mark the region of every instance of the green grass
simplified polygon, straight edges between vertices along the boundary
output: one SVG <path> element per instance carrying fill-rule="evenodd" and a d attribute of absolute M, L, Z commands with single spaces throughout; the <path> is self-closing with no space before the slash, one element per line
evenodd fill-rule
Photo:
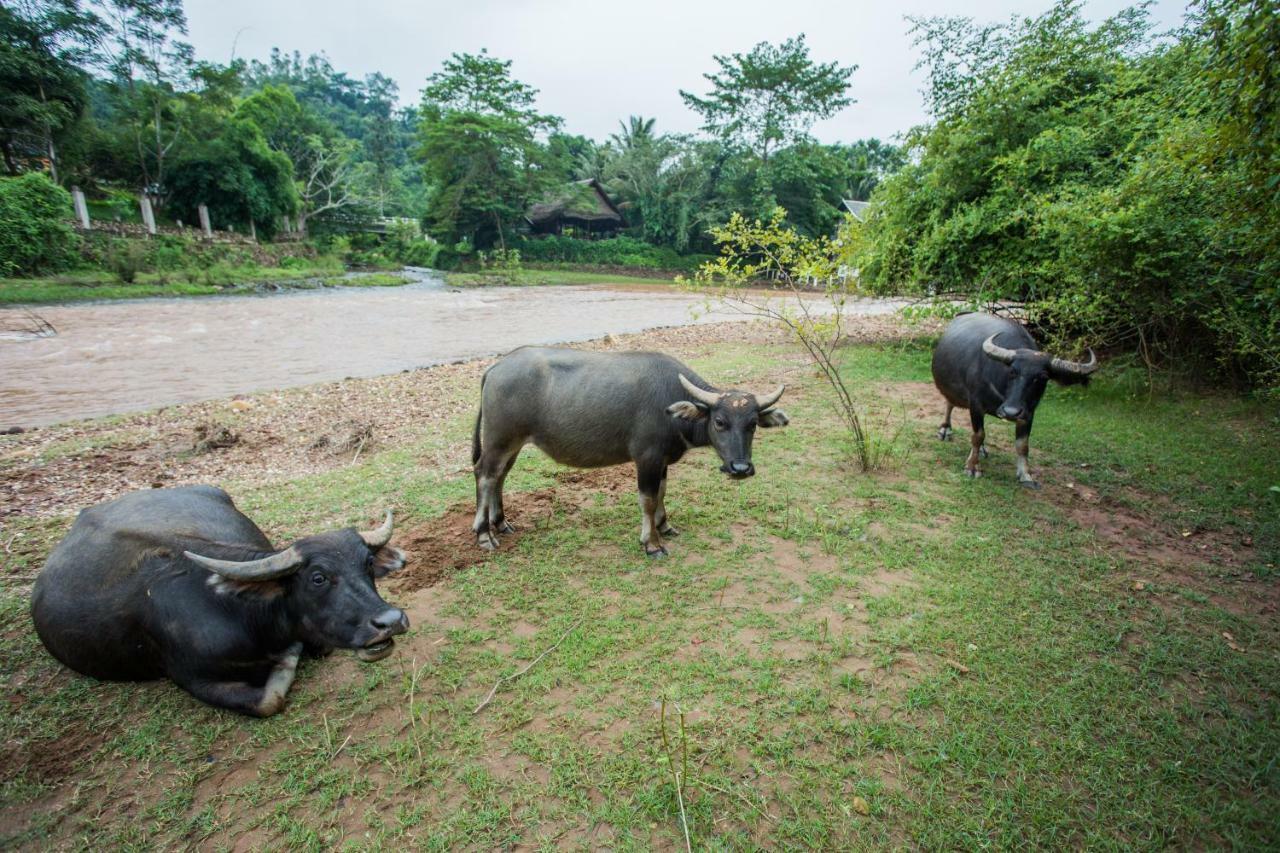
<path fill-rule="evenodd" d="M 967 429 L 953 443 L 936 442 L 933 413 L 899 428 L 895 469 L 868 478 L 850 467 L 818 380 L 801 368 L 788 375 L 790 427 L 758 436 L 754 480 L 727 482 L 704 450 L 673 468 L 667 503 L 681 534 L 664 562 L 641 556 L 635 502 L 628 489 L 555 504 L 549 515 L 510 514 L 522 531 L 513 546 L 421 593 L 387 596 L 409 608 L 415 628 L 386 662 L 361 666 L 342 655 L 304 663 L 285 714 L 251 722 L 201 705 L 168 684 L 104 684 L 66 673 L 33 638 L 21 593 L 0 592 L 0 741 L 12 756 L 68 751 L 62 776 L 20 771 L 0 787 L 0 844 L 114 846 L 229 846 L 238 836 L 285 847 L 484 848 L 510 845 L 634 849 L 684 844 L 658 714 L 664 698 L 675 737 L 677 707 L 686 713 L 688 827 L 696 849 L 923 847 L 1268 848 L 1280 843 L 1280 634 L 1273 611 L 1280 540 L 1280 447 L 1273 415 L 1246 401 L 1185 393 L 1148 400 L 1122 375 L 1102 374 L 1090 389 L 1049 389 L 1032 436 L 1032 467 L 1046 487 L 1036 494 L 1015 484 L 1011 428 L 988 426 L 992 453 L 981 481 L 962 476 Z M 229 487 L 242 507 L 281 540 L 338 517 L 356 523 L 389 502 L 402 510 L 401 538 L 435 535 L 444 507 L 471 499 L 472 482 L 453 465 L 425 470 L 420 463 L 469 433 L 469 412 L 414 445 L 362 457 L 358 465 L 264 486 L 250 473 Z M 1157 533 L 1254 544 L 1229 561 L 1211 549 L 1168 570 L 1138 548 L 1130 553 L 1079 525 L 1069 483 L 1147 521 Z M 916 344 L 852 348 L 849 379 L 880 425 L 901 423 L 892 398 L 873 389 L 927 380 L 928 349 Z M 694 365 L 701 374 L 754 384 L 795 352 L 779 346 L 726 346 Z M 554 463 L 528 449 L 510 476 L 508 507 L 538 488 L 566 495 Z M 563 636 L 562 645 L 472 714 L 496 679 L 515 672 Z M 50 522 L 15 521 L 11 531 L 51 539 L 73 516 Z M 34 571 L 35 557 L 21 557 L 9 571 Z"/>
<path fill-rule="evenodd" d="M 33 305 L 95 300 L 107 300 L 152 297 L 195 296 L 252 291 L 266 285 L 290 287 L 343 286 L 398 286 L 409 282 L 403 275 L 382 272 L 364 273 L 351 277 L 340 276 L 341 267 L 329 260 L 303 267 L 286 268 L 253 266 L 233 267 L 221 265 L 199 270 L 140 274 L 134 283 L 124 284 L 107 272 L 88 271 L 47 278 L 23 279 L 0 279 L 0 305 Z"/>
<path fill-rule="evenodd" d="M 452 286 L 468 287 L 477 286 L 534 286 L 608 284 L 659 285 L 670 284 L 674 279 L 674 273 L 667 277 L 651 277 L 575 270 L 537 269 L 521 269 L 513 275 L 498 275 L 481 272 L 446 272 L 446 282 Z"/>

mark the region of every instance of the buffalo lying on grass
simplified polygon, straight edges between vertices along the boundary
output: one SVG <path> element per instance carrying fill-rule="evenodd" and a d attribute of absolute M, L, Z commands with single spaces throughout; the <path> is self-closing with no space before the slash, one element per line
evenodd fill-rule
<path fill-rule="evenodd" d="M 971 450 L 965 464 L 966 473 L 972 477 L 980 477 L 979 458 L 986 456 L 984 418 L 987 413 L 1014 422 L 1018 481 L 1029 488 L 1040 488 L 1028 472 L 1029 437 L 1035 411 L 1050 379 L 1065 385 L 1086 383 L 1099 364 L 1092 350 L 1087 363 L 1067 361 L 1039 351 L 1035 341 L 1025 328 L 1013 320 L 983 313 L 960 315 L 948 325 L 934 349 L 932 371 L 935 384 L 946 401 L 946 412 L 938 434 L 944 442 L 952 437 L 951 415 L 954 407 L 969 408 L 972 427 Z"/>
<path fill-rule="evenodd" d="M 488 369 L 481 382 L 481 405 L 475 425 L 472 456 L 477 486 L 477 509 L 473 529 L 482 548 L 496 548 L 498 535 L 512 530 L 503 513 L 502 486 L 523 445 L 532 442 L 560 464 L 588 468 L 635 462 L 642 517 L 640 541 L 649 557 L 667 554 L 661 537 L 678 535 L 667 516 L 664 504 L 668 468 L 692 448 L 712 446 L 723 461 L 720 470 L 736 480 L 754 475 L 751 446 L 756 427 L 786 426 L 788 418 L 776 405 L 785 388 L 761 395 L 738 390 L 718 391 L 677 359 L 657 352 L 599 353 L 560 348 L 527 347 L 515 350 Z"/>
<path fill-rule="evenodd" d="M 142 680 L 167 677 L 205 703 L 255 716 L 268 717 L 282 710 L 301 652 L 323 655 L 335 648 L 354 648 L 364 660 L 377 660 L 391 653 L 395 636 L 408 630 L 407 616 L 381 599 L 374 580 L 405 565 L 403 552 L 388 545 L 392 531 L 392 513 L 380 528 L 362 533 L 350 528 L 307 537 L 278 551 L 253 522 L 240 512 L 226 492 L 208 485 L 135 492 L 82 511 L 37 578 L 33 589 L 32 614 L 41 641 L 58 660 L 84 674 L 106 680 Z"/>

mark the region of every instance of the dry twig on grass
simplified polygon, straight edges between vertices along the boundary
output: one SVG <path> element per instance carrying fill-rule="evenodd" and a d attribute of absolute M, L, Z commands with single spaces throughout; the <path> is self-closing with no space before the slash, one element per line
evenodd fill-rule
<path fill-rule="evenodd" d="M 535 665 L 561 645 L 568 636 L 582 624 L 583 619 L 579 619 L 553 644 L 524 667 L 511 675 L 499 678 L 483 701 L 473 710 L 473 715 L 477 714 L 491 702 L 500 686 L 505 682 L 513 681 L 529 671 Z"/>

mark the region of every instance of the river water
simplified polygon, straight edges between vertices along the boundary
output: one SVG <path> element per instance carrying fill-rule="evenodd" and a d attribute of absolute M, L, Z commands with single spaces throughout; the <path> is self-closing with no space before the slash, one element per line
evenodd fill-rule
<path fill-rule="evenodd" d="M 407 271 L 418 280 L 407 286 L 290 291 L 266 295 L 164 298 L 40 307 L 35 312 L 56 330 L 55 336 L 0 335 L 0 427 L 40 425 L 350 377 L 363 377 L 507 351 L 519 345 L 575 341 L 663 326 L 745 319 L 741 314 L 723 305 L 708 312 L 703 298 L 673 290 L 582 286 L 450 288 L 426 271 Z M 17 309 L 0 310 L 0 329 L 28 326 Z M 895 309 L 892 302 L 862 304 L 858 313 L 885 313 Z"/>

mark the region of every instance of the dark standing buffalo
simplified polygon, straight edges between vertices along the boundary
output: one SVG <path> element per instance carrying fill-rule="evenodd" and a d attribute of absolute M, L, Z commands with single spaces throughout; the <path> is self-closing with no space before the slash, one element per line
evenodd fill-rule
<path fill-rule="evenodd" d="M 648 556 L 666 555 L 661 536 L 675 536 L 664 507 L 668 466 L 680 460 L 688 449 L 711 445 L 724 463 L 719 470 L 736 479 L 753 476 L 752 443 L 756 427 L 786 426 L 789 418 L 775 406 L 784 388 L 759 396 L 741 390 L 718 391 L 676 359 L 654 352 L 602 353 L 567 349 L 530 347 L 515 350 L 494 364 L 481 379 L 481 405 L 474 431 L 472 456 L 477 485 L 477 511 L 473 527 L 480 547 L 495 549 L 498 535 L 513 530 L 505 520 L 502 501 L 503 482 L 523 446 L 531 441 L 560 464 L 588 468 L 635 462 L 642 515 L 641 542 Z"/>
<path fill-rule="evenodd" d="M 408 630 L 407 616 L 381 599 L 373 580 L 404 565 L 404 554 L 388 545 L 393 524 L 390 511 L 382 528 L 364 532 L 346 529 L 304 538 L 278 551 L 253 522 L 239 511 L 225 492 L 206 485 L 132 493 L 82 511 L 35 581 L 31 612 L 40 638 L 56 659 L 84 674 L 107 680 L 140 680 L 168 677 L 197 698 L 212 705 L 264 718 L 282 710 L 301 652 L 324 655 L 336 647 L 357 649 L 364 660 L 377 660 L 392 652 L 393 636 Z"/>
<path fill-rule="evenodd" d="M 948 325 L 935 348 L 932 363 L 933 378 L 947 405 L 944 421 L 939 430 L 939 439 L 949 440 L 952 434 L 951 419 L 953 407 L 969 408 L 972 427 L 971 450 L 964 467 L 970 477 L 981 476 L 977 460 L 987 455 L 985 447 L 984 416 L 990 414 L 1014 422 L 1018 481 L 1029 488 L 1040 488 L 1027 471 L 1027 457 L 1034 412 L 1050 379 L 1065 385 L 1086 383 L 1099 364 L 1091 350 L 1088 363 L 1071 362 L 1038 351 L 1036 342 L 1023 326 L 1012 320 L 988 314 L 974 313 L 959 316 Z"/>

